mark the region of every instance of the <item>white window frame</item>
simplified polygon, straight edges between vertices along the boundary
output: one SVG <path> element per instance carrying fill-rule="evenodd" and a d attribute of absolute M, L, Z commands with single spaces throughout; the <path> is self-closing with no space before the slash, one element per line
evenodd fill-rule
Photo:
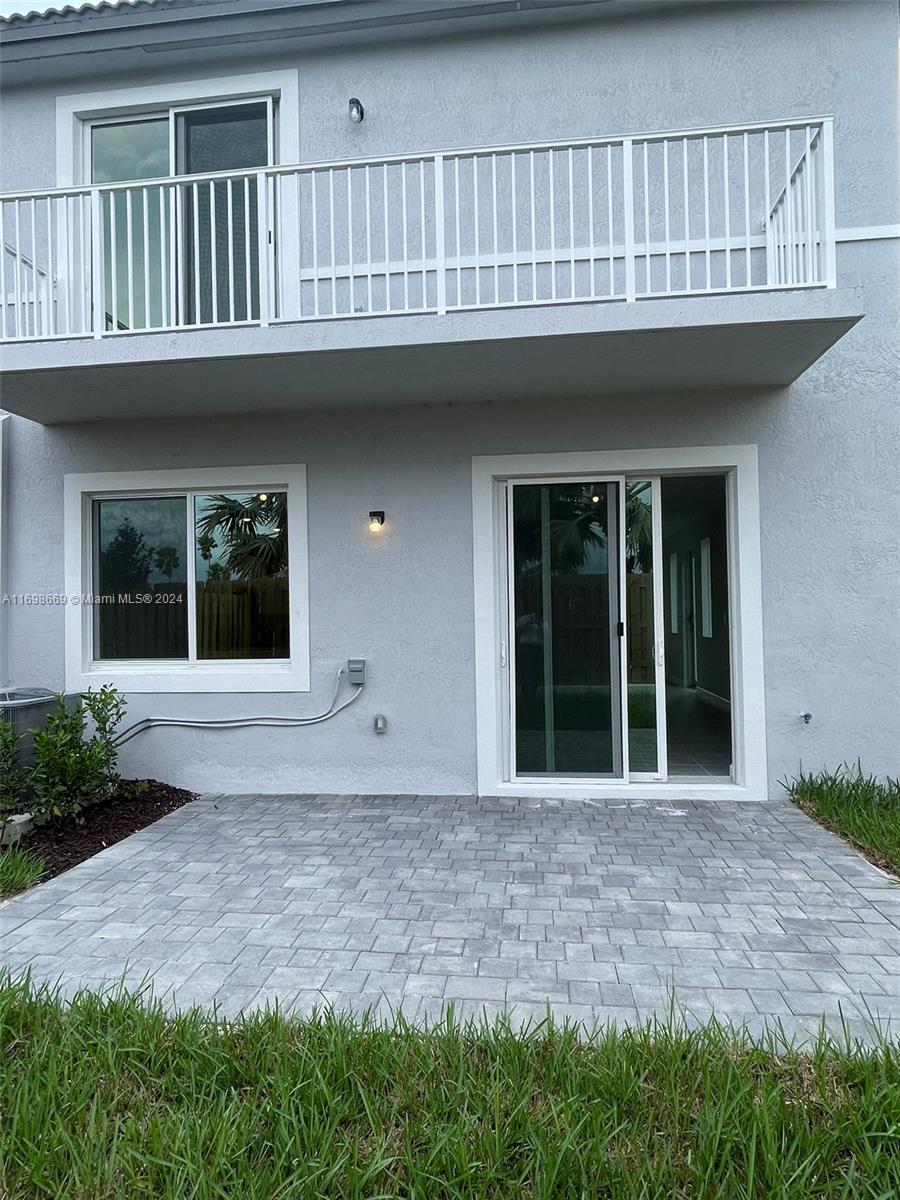
<path fill-rule="evenodd" d="M 670 616 L 670 633 L 676 636 L 679 632 L 679 601 L 680 597 L 679 576 L 679 557 L 677 552 L 671 552 L 668 557 L 669 598 Z"/>
<path fill-rule="evenodd" d="M 109 473 L 67 474 L 64 479 L 66 688 L 73 693 L 108 682 L 124 692 L 303 692 L 310 691 L 307 504 L 306 469 L 303 464 L 279 465 L 264 464 L 238 468 L 207 468 Z M 93 658 L 94 605 L 81 600 L 94 594 L 92 505 L 95 498 L 139 496 L 201 491 L 287 492 L 290 659 L 286 660 L 208 661 L 161 660 L 101 661 Z M 193 520 L 189 508 L 188 553 L 193 551 Z"/>
<path fill-rule="evenodd" d="M 166 124 L 168 144 L 168 177 L 179 176 L 177 161 L 177 128 L 178 118 L 190 113 L 218 112 L 228 108 L 241 108 L 252 105 L 264 105 L 266 110 L 267 149 L 265 167 L 275 166 L 275 149 L 277 120 L 272 95 L 259 94 L 243 96 L 239 98 L 192 104 L 173 104 L 152 110 L 115 116 L 86 117 L 81 120 L 83 143 L 81 150 L 81 183 L 93 186 L 92 171 L 92 139 L 94 129 L 117 125 L 157 121 Z"/>
<path fill-rule="evenodd" d="M 97 91 L 59 96 L 56 102 L 56 165 L 57 187 L 76 186 L 90 182 L 89 128 L 93 123 L 108 123 L 112 120 L 160 116 L 172 109 L 205 108 L 270 99 L 279 103 L 271 157 L 275 164 L 290 164 L 299 161 L 299 71 L 293 69 Z"/>
<path fill-rule="evenodd" d="M 473 521 L 477 759 L 478 790 L 480 795 L 589 799 L 627 799 L 652 796 L 661 800 L 717 799 L 762 800 L 768 793 L 765 708 L 758 465 L 756 445 L 737 445 L 473 457 Z M 506 533 L 500 496 L 505 480 L 562 476 L 590 479 L 619 474 L 636 477 L 676 474 L 723 473 L 727 481 L 729 595 L 731 608 L 730 639 L 734 751 L 733 782 L 684 780 L 619 782 L 550 780 L 531 783 L 510 779 L 508 692 L 509 654 L 508 639 Z"/>
<path fill-rule="evenodd" d="M 701 595 L 701 633 L 704 638 L 711 639 L 713 635 L 712 622 L 712 589 L 711 566 L 711 538 L 703 538 L 700 544 L 700 573 Z"/>

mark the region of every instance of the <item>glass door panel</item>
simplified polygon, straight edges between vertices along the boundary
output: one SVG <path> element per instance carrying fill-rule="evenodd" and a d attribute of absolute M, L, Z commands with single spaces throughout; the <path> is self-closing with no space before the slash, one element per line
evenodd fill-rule
<path fill-rule="evenodd" d="M 168 323 L 167 284 L 169 257 L 169 215 L 164 186 L 142 187 L 138 181 L 164 178 L 170 174 L 168 118 L 98 124 L 91 128 L 91 181 L 97 185 L 137 181 L 138 186 L 103 193 L 102 214 L 104 271 L 105 329 L 110 330 L 158 328 Z"/>
<path fill-rule="evenodd" d="M 619 527 L 619 481 L 512 484 L 511 533 L 512 640 L 514 648 L 513 711 L 512 736 L 515 776 L 577 776 L 621 778 L 623 774 L 621 703 Z"/>
<path fill-rule="evenodd" d="M 230 180 L 205 181 L 183 187 L 185 308 L 188 324 L 256 319 L 259 314 L 258 205 L 256 178 L 247 177 Z M 179 174 L 206 174 L 263 167 L 270 162 L 270 112 L 266 101 L 253 104 L 183 112 L 176 116 L 177 169 Z"/>
<path fill-rule="evenodd" d="M 664 717 L 667 723 L 668 772 L 670 778 L 730 779 L 733 765 L 732 698 L 727 477 L 720 474 L 666 477 L 661 480 L 662 514 L 660 536 L 671 576 L 664 595 L 666 606 L 665 634 L 667 646 Z"/>
<path fill-rule="evenodd" d="M 663 635 L 657 590 L 660 585 L 658 558 L 660 554 L 659 517 L 659 480 L 626 480 L 624 558 L 625 564 L 628 758 L 629 775 L 648 775 L 658 778 L 665 778 L 665 709 L 663 701 Z"/>

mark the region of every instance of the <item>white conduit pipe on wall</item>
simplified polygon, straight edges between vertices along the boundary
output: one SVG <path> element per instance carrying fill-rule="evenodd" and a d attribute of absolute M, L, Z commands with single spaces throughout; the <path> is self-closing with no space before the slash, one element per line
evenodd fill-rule
<path fill-rule="evenodd" d="M 364 688 L 359 685 L 350 697 L 340 705 L 336 704 L 344 669 L 340 668 L 337 673 L 333 695 L 329 707 L 322 713 L 309 717 L 269 716 L 258 716 L 238 718 L 191 719 L 152 717 L 143 719 L 126 729 L 114 739 L 114 745 L 120 747 L 145 730 L 157 726 L 170 726 L 192 728 L 229 729 L 256 726 L 274 726 L 297 727 L 321 723 L 333 717 L 354 703 Z"/>

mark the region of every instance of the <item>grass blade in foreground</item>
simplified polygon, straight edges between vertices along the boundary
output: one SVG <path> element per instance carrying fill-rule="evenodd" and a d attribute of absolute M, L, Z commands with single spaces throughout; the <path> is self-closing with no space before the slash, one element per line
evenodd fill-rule
<path fill-rule="evenodd" d="M 671 1022 L 633 1031 L 603 1031 L 588 1045 L 572 1028 L 546 1023 L 521 1036 L 502 1022 L 488 1027 L 447 1021 L 424 1034 L 399 1021 L 393 1030 L 326 1014 L 295 1022 L 272 1012 L 218 1024 L 198 1011 L 169 1019 L 158 1005 L 122 993 L 106 998 L 81 992 L 67 1008 L 46 990 L 8 980 L 0 985 L 0 1122 L 0 1194 L 11 1200 L 187 1200 L 317 1200 L 401 1197 L 425 1200 L 677 1199 L 754 1200 L 825 1197 L 890 1198 L 900 1193 L 900 1053 L 896 1044 L 855 1050 L 821 1039 L 809 1054 L 797 1052 L 774 1036 L 763 1047 L 715 1024 L 691 1033 Z"/>

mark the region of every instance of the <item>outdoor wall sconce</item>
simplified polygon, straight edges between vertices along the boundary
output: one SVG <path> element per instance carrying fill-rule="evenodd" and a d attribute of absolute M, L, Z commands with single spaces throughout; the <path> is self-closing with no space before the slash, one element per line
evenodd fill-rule
<path fill-rule="evenodd" d="M 377 533 L 381 531 L 385 523 L 385 515 L 384 511 L 369 511 L 369 522 L 368 527 L 370 532 Z"/>
<path fill-rule="evenodd" d="M 358 124 L 362 122 L 365 115 L 365 111 L 361 102 L 358 98 L 354 97 L 349 100 L 349 115 L 351 122 Z"/>

